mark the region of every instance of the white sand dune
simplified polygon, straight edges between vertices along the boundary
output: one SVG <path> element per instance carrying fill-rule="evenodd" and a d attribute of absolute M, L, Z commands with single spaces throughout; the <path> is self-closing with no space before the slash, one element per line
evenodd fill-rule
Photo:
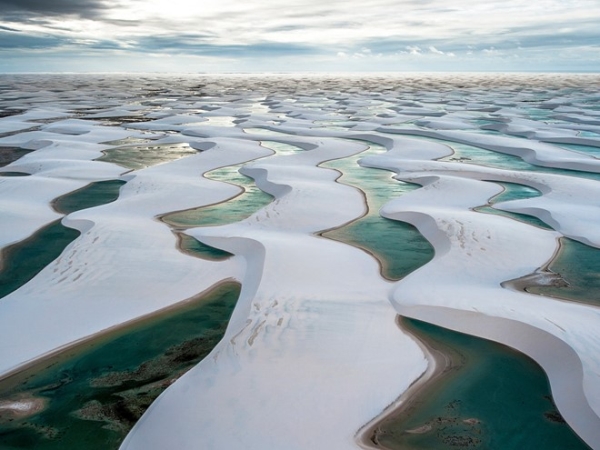
<path fill-rule="evenodd" d="M 259 186 L 277 197 L 273 203 L 240 223 L 221 227 L 192 229 L 187 232 L 209 244 L 243 256 L 248 267 L 241 295 L 224 339 L 206 359 L 163 395 L 145 415 L 123 444 L 123 449 L 176 447 L 183 449 L 196 448 L 194 436 L 206 436 L 202 445 L 208 448 L 355 448 L 354 435 L 358 429 L 381 411 L 426 369 L 422 351 L 394 324 L 394 312 L 387 300 L 388 283 L 381 278 L 376 261 L 361 250 L 310 235 L 315 232 L 341 225 L 364 213 L 363 197 L 356 190 L 334 182 L 338 172 L 314 167 L 319 163 L 335 157 L 348 156 L 364 149 L 362 145 L 329 140 L 317 143 L 317 149 L 288 156 L 273 157 L 255 162 L 244 171 L 255 178 Z M 235 413 L 223 415 L 219 413 L 221 404 L 228 404 Z M 334 423 L 322 418 L 335 416 Z M 197 409 L 198 404 L 215 406 Z M 265 428 L 276 429 L 277 433 L 266 432 Z M 299 418 L 300 424 L 290 418 Z"/>
<path fill-rule="evenodd" d="M 149 409 L 121 445 L 123 449 L 358 449 L 359 430 L 372 423 L 433 365 L 417 343 L 396 325 L 397 313 L 507 344 L 536 359 L 548 374 L 557 406 L 573 429 L 593 448 L 600 448 L 599 307 L 514 290 L 512 281 L 539 272 L 556 254 L 559 238 L 566 236 L 600 249 L 599 181 L 576 172 L 600 173 L 600 159 L 560 144 L 598 146 L 598 114 L 590 105 L 595 77 L 568 75 L 473 75 L 341 77 L 278 76 L 153 76 L 21 76 L 8 79 L 15 89 L 0 95 L 0 107 L 22 112 L 0 118 L 0 146 L 33 150 L 0 171 L 29 173 L 24 177 L 0 177 L 0 249 L 22 240 L 60 216 L 50 202 L 93 181 L 118 179 L 125 181 L 115 202 L 64 216 L 63 224 L 82 232 L 59 256 L 26 284 L 0 300 L 0 378 L 69 345 L 198 296 L 224 280 L 239 280 L 242 290 L 225 335 L 209 356 L 167 389 Z M 398 180 L 423 186 L 396 198 L 386 192 L 390 200 L 379 213 L 386 218 L 414 224 L 436 249 L 433 260 L 396 283 L 383 279 L 377 260 L 363 250 L 318 236 L 321 232 L 350 223 L 368 212 L 363 192 L 341 182 L 339 171 L 318 167 L 322 162 L 361 154 L 371 143 L 386 146 L 388 152 L 359 160 L 366 177 L 373 167 L 394 172 Z M 168 213 L 226 202 L 243 194 L 243 188 L 204 176 L 213 169 L 235 166 L 275 199 L 245 219 L 224 225 L 190 228 L 184 232 L 206 244 L 234 254 L 220 262 L 195 258 L 178 250 L 176 231 L 159 219 Z M 135 170 L 95 160 L 114 146 L 134 148 L 141 141 L 153 146 L 185 144 L 199 153 Z M 471 145 L 547 168 L 568 169 L 572 172 L 496 169 L 476 159 L 451 161 L 452 148 L 436 139 Z M 548 230 L 504 216 L 475 212 L 503 189 L 503 181 L 536 188 L 541 196 L 495 203 L 495 209 L 533 215 L 553 228 Z M 266 141 L 297 147 L 278 153 L 269 149 Z"/>
<path fill-rule="evenodd" d="M 556 249 L 559 233 L 544 230 L 499 216 L 476 213 L 469 209 L 484 204 L 500 189 L 494 184 L 463 177 L 460 172 L 457 176 L 441 175 L 443 169 L 435 175 L 419 172 L 407 177 L 406 172 L 411 163 L 396 157 L 396 170 L 402 170 L 401 178 L 422 184 L 423 188 L 388 203 L 382 210 L 384 217 L 413 223 L 437 250 L 434 260 L 398 283 L 393 294 L 393 301 L 399 313 L 429 321 L 429 313 L 442 325 L 495 340 L 520 349 L 538 361 L 547 371 L 554 389 L 556 403 L 565 417 L 587 442 L 600 442 L 598 423 L 600 391 L 594 381 L 599 368 L 596 356 L 600 350 L 593 330 L 600 319 L 600 310 L 596 307 L 561 301 L 504 289 L 500 285 L 525 273 L 532 273 L 551 259 Z M 575 373 L 563 371 L 546 356 L 550 346 L 570 360 L 568 348 L 576 353 L 578 366 L 583 364 L 583 369 Z M 549 209 L 570 211 L 568 201 L 577 202 L 568 192 L 559 192 L 556 197 L 564 196 L 561 205 L 543 200 L 545 196 L 521 201 L 527 202 L 540 210 Z M 553 338 L 528 329 L 523 324 L 547 332 L 568 345 L 557 346 Z M 393 156 L 383 155 L 384 167 L 394 170 Z M 585 218 L 588 212 L 585 202 L 572 210 Z M 594 240 L 595 229 L 583 227 L 579 231 L 587 234 L 586 240 Z M 522 336 L 515 338 L 515 332 L 540 335 L 539 340 Z M 486 325 L 475 326 L 479 320 L 472 315 L 473 311 L 482 316 Z M 437 282 L 424 290 L 422 286 L 434 277 Z M 434 310 L 433 306 L 452 309 L 447 313 Z M 467 312 L 463 329 L 461 310 Z M 368 161 L 373 166 L 378 157 L 370 157 Z M 493 323 L 494 317 L 510 320 Z M 566 391 L 560 387 L 569 383 L 571 388 Z M 521 346 L 515 345 L 516 340 L 524 342 Z M 556 228 L 563 231 L 560 222 Z"/>

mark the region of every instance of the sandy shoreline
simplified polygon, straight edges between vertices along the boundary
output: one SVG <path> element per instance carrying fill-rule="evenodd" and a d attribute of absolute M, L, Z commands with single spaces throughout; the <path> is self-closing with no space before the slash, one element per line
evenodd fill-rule
<path fill-rule="evenodd" d="M 410 330 L 405 330 L 407 326 L 403 317 L 399 315 L 396 320 L 399 328 L 414 340 L 426 356 L 429 363 L 425 372 L 416 380 L 403 393 L 378 416 L 358 431 L 355 437 L 356 441 L 360 448 L 366 449 L 391 450 L 379 443 L 377 436 L 382 424 L 390 420 L 399 420 L 410 415 L 412 410 L 417 407 L 423 397 L 430 391 L 436 388 L 438 382 L 443 382 L 444 376 L 454 368 L 460 366 L 453 354 L 455 350 L 437 341 L 433 345 L 431 341 L 427 341 L 415 336 Z M 412 432 L 418 433 L 419 429 Z"/>
<path fill-rule="evenodd" d="M 127 333 L 130 329 L 153 321 L 165 314 L 172 312 L 196 302 L 201 303 L 203 299 L 219 288 L 230 283 L 238 283 L 233 279 L 227 279 L 217 283 L 206 290 L 190 298 L 143 316 L 106 329 L 64 346 L 56 349 L 33 360 L 25 363 L 5 373 L 0 376 L 0 395 L 4 395 L 37 373 L 67 360 L 80 353 Z"/>
<path fill-rule="evenodd" d="M 422 76 L 401 81 L 329 79 L 325 82 L 285 77 L 265 78 L 222 77 L 181 77 L 165 88 L 167 78 L 128 77 L 79 80 L 67 76 L 34 78 L 43 89 L 23 99 L 11 95 L 4 100 L 23 113 L 0 120 L 2 131 L 16 133 L 0 138 L 0 145 L 35 150 L 11 165 L 12 171 L 33 172 L 31 177 L 0 178 L 5 221 L 0 230 L 1 247 L 23 239 L 59 216 L 50 206 L 53 199 L 93 182 L 118 178 L 126 182 L 117 202 L 69 214 L 63 221 L 83 234 L 27 284 L 0 301 L 1 359 L 6 387 L 50 365 L 92 346 L 137 323 L 166 313 L 218 285 L 219 280 L 236 280 L 244 284 L 226 337 L 197 367 L 173 384 L 138 422 L 122 449 L 198 448 L 356 449 L 357 431 L 376 433 L 379 412 L 392 416 L 395 408 L 409 414 L 413 403 L 452 366 L 452 359 L 399 331 L 393 320 L 399 314 L 483 337 L 496 333 L 498 341 L 543 359 L 547 353 L 573 370 L 563 374 L 550 357 L 545 366 L 562 414 L 587 441 L 596 442 L 600 404 L 598 324 L 600 310 L 502 288 L 501 283 L 534 273 L 552 255 L 558 234 L 600 246 L 600 209 L 591 201 L 600 194 L 598 159 L 538 141 L 551 140 L 584 144 L 575 130 L 597 119 L 587 78 L 569 80 L 506 76 L 489 84 L 475 74 L 463 80 L 453 75 L 439 82 Z M 365 144 L 356 140 L 380 143 L 389 151 L 359 159 L 361 166 L 390 170 L 398 180 L 424 186 L 404 195 L 384 188 L 382 198 L 399 197 L 381 209 L 382 215 L 415 225 L 435 248 L 435 259 L 392 286 L 377 263 L 362 250 L 314 236 L 353 222 L 364 212 L 364 198 L 334 172 L 317 167 L 325 161 L 360 154 Z M 240 223 L 187 229 L 185 235 L 236 255 L 226 261 L 214 262 L 182 255 L 180 230 L 169 226 L 169 213 L 220 203 L 241 193 L 227 182 L 232 171 L 214 181 L 203 176 L 212 169 L 236 165 L 276 200 Z M 96 159 L 118 139 L 145 139 L 152 147 L 184 144 L 201 151 L 191 156 L 123 174 L 123 168 Z M 542 197 L 497 202 L 496 209 L 536 216 L 550 225 L 555 233 L 495 216 L 476 214 L 469 209 L 488 203 L 503 181 L 522 184 L 543 191 Z M 432 139 L 464 143 L 482 149 L 469 163 L 439 161 L 451 148 Z M 274 156 L 260 141 L 271 140 L 311 150 Z M 522 161 L 549 168 L 588 170 L 586 179 L 573 172 L 540 171 Z M 120 125 L 102 119 L 129 116 L 145 121 Z M 52 119 L 30 132 L 31 121 Z M 22 89 L 22 79 L 13 80 L 15 90 Z M 134 145 L 126 154 L 141 157 Z M 486 166 L 497 159 L 503 169 Z M 515 83 L 532 88 L 516 92 Z M 371 229 L 380 244 L 379 227 Z M 426 431 L 416 423 L 413 433 Z"/>
<path fill-rule="evenodd" d="M 583 367 L 578 355 L 567 343 L 547 332 L 530 325 L 514 320 L 484 315 L 471 311 L 463 311 L 445 307 L 434 307 L 433 306 L 402 306 L 398 308 L 407 317 L 425 321 L 455 331 L 494 341 L 512 348 L 532 358 L 545 372 L 549 380 L 554 401 L 561 414 L 575 432 L 592 448 L 600 448 L 600 420 L 588 403 L 582 382 L 583 376 Z"/>

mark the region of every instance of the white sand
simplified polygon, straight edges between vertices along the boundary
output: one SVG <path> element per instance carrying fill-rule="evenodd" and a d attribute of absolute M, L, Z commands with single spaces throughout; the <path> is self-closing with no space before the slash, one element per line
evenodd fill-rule
<path fill-rule="evenodd" d="M 447 88 L 453 78 L 441 77 L 429 85 L 423 77 L 325 80 L 326 89 L 313 87 L 314 80 L 282 76 L 250 80 L 232 75 L 201 81 L 190 76 L 167 78 L 152 76 L 90 78 L 90 85 L 59 92 L 52 88 L 78 79 L 48 77 L 45 89 L 30 89 L 26 75 L 12 81 L 28 93 L 22 100 L 0 99 L 0 103 L 28 110 L 23 114 L 0 118 L 0 146 L 21 146 L 35 151 L 0 170 L 32 173 L 30 177 L 0 178 L 0 248 L 22 240 L 60 215 L 51 210 L 49 202 L 90 182 L 117 178 L 126 181 L 116 202 L 67 215 L 62 222 L 83 234 L 31 281 L 0 301 L 0 374 L 6 374 L 37 358 L 101 331 L 182 302 L 229 278 L 242 281 L 242 292 L 226 334 L 208 358 L 175 383 L 154 403 L 123 443 L 122 449 L 206 448 L 211 449 L 357 449 L 356 434 L 400 397 L 428 369 L 424 352 L 394 324 L 398 313 L 505 343 L 535 358 L 548 373 L 557 405 L 569 424 L 594 448 L 599 448 L 600 383 L 599 310 L 596 306 L 572 303 L 502 288 L 503 283 L 532 273 L 552 259 L 560 236 L 567 236 L 600 248 L 598 182 L 569 176 L 495 169 L 473 164 L 434 161 L 452 153 L 448 146 L 407 135 L 444 139 L 514 155 L 541 166 L 600 172 L 600 160 L 547 142 L 596 144 L 597 115 L 584 104 L 589 78 L 496 75 L 492 87 L 482 87 L 480 76 L 467 76 L 468 91 Z M 395 171 L 399 179 L 424 186 L 384 205 L 382 216 L 413 223 L 434 246 L 437 255 L 430 263 L 395 284 L 382 279 L 376 259 L 355 248 L 319 237 L 315 233 L 347 223 L 366 213 L 362 194 L 356 189 L 336 182 L 338 172 L 317 167 L 322 161 L 354 155 L 366 148 L 364 140 L 387 146 L 387 154 L 361 159 L 361 165 Z M 156 218 L 170 212 L 222 202 L 242 193 L 239 187 L 202 177 L 208 170 L 237 164 L 276 200 L 245 220 L 225 226 L 191 229 L 186 232 L 205 243 L 234 253 L 234 258 L 220 262 L 200 260 L 179 252 L 173 230 Z M 199 154 L 134 172 L 95 159 L 108 147 L 107 140 L 144 137 L 159 143 L 187 143 Z M 520 183 L 541 190 L 542 197 L 499 203 L 497 208 L 536 215 L 554 228 L 551 232 L 504 217 L 473 212 L 503 189 L 493 181 Z M 259 141 L 277 141 L 304 149 L 288 156 L 275 155 Z M 122 118 L 154 120 L 117 126 L 101 121 Z M 534 100 L 537 114 L 554 118 L 552 123 L 528 118 Z M 518 82 L 530 83 L 530 91 L 514 92 L 506 87 Z M 148 96 L 141 102 L 127 97 L 133 86 Z M 147 90 L 168 80 L 169 94 Z M 560 87 L 579 83 L 579 90 L 562 91 Z"/>

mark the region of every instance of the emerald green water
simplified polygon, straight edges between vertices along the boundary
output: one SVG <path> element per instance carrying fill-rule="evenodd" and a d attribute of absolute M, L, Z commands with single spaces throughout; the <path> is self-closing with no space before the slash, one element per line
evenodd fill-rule
<path fill-rule="evenodd" d="M 30 174 L 29 173 L 21 172 L 9 171 L 11 172 L 6 171 L 8 172 L 0 172 L 0 177 L 15 177 L 30 176 Z"/>
<path fill-rule="evenodd" d="M 105 181 L 91 183 L 83 188 L 62 196 L 54 201 L 53 206 L 56 211 L 63 214 L 68 214 L 79 210 L 93 207 L 109 203 L 117 199 L 119 194 L 119 189 L 126 182 L 118 180 L 109 180 Z"/>
<path fill-rule="evenodd" d="M 29 238 L 2 249 L 2 266 L 0 270 L 0 298 L 4 297 L 29 281 L 46 266 L 60 255 L 66 246 L 79 236 L 79 231 L 64 226 L 57 220 L 36 232 Z"/>
<path fill-rule="evenodd" d="M 206 177 L 215 180 L 237 185 L 244 189 L 243 193 L 225 202 L 164 215 L 163 220 L 172 226 L 182 228 L 187 228 L 203 226 L 218 226 L 237 222 L 245 219 L 263 207 L 271 203 L 273 197 L 259 189 L 252 178 L 245 176 L 238 172 L 240 165 L 218 168 L 205 174 Z"/>
<path fill-rule="evenodd" d="M 244 189 L 243 193 L 225 202 L 164 215 L 163 220 L 172 226 L 182 228 L 187 228 L 203 226 L 219 226 L 238 222 L 247 218 L 272 202 L 273 197 L 257 187 L 253 179 L 240 173 L 239 169 L 244 165 L 239 164 L 216 169 L 205 174 L 208 179 L 236 185 Z M 303 150 L 298 147 L 273 141 L 262 141 L 260 145 L 274 150 L 277 156 L 283 156 L 293 154 Z"/>
<path fill-rule="evenodd" d="M 259 128 L 251 127 L 247 128 L 243 128 L 244 132 L 248 134 L 256 134 L 269 135 L 289 138 L 289 137 L 294 135 L 292 135 L 282 132 L 270 130 L 265 128 Z"/>
<path fill-rule="evenodd" d="M 130 169 L 136 170 L 175 160 L 198 153 L 198 151 L 192 148 L 187 144 L 142 145 L 130 145 L 117 147 L 103 151 L 104 155 L 96 159 L 99 161 L 111 162 Z"/>
<path fill-rule="evenodd" d="M 490 204 L 497 203 L 507 201 L 524 199 L 533 198 L 541 196 L 541 192 L 538 190 L 528 186 L 516 183 L 500 182 L 495 182 L 503 187 L 503 191 L 490 199 Z"/>
<path fill-rule="evenodd" d="M 427 140 L 446 145 L 452 148 L 454 154 L 439 159 L 439 161 L 461 162 L 462 163 L 482 165 L 489 167 L 511 170 L 543 170 L 524 161 L 519 157 L 493 151 L 470 145 L 452 142 L 440 139 L 428 139 Z"/>
<path fill-rule="evenodd" d="M 296 146 L 284 143 L 273 141 L 269 141 L 263 140 L 265 141 L 261 141 L 261 145 L 265 147 L 269 148 L 275 151 L 277 155 L 281 155 L 281 156 L 294 154 L 300 151 L 304 151 L 302 149 Z"/>
<path fill-rule="evenodd" d="M 436 142 L 449 146 L 453 149 L 454 154 L 439 159 L 439 161 L 452 162 L 457 162 L 484 166 L 508 170 L 514 170 L 555 174 L 560 175 L 573 176 L 596 180 L 600 180 L 600 174 L 575 170 L 562 169 L 558 169 L 533 165 L 526 162 L 519 157 L 489 150 L 474 146 L 440 139 L 428 138 L 421 138 L 429 141 Z M 417 138 L 417 136 L 410 136 Z"/>
<path fill-rule="evenodd" d="M 181 250 L 193 256 L 208 260 L 217 261 L 224 260 L 234 255 L 230 253 L 207 245 L 200 242 L 197 239 L 179 232 L 179 246 Z"/>
<path fill-rule="evenodd" d="M 565 237 L 561 239 L 561 250 L 549 266 L 550 270 L 561 275 L 568 285 L 563 287 L 547 286 L 539 286 L 529 287 L 525 290 L 531 293 L 554 297 L 558 297 L 574 301 L 600 305 L 600 250 L 571 239 Z"/>
<path fill-rule="evenodd" d="M 514 200 L 524 199 L 537 197 L 541 195 L 541 192 L 531 187 L 514 183 L 500 182 L 494 182 L 500 185 L 505 189 L 501 193 L 493 197 L 489 201 L 489 206 L 482 206 L 474 208 L 474 211 L 491 214 L 500 215 L 506 217 L 546 229 L 552 229 L 550 226 L 536 217 L 524 214 L 509 212 L 494 208 L 493 205 L 500 202 Z"/>
<path fill-rule="evenodd" d="M 2 251 L 2 264 L 0 268 L 0 299 L 19 288 L 30 280 L 61 254 L 65 247 L 79 236 L 79 231 L 63 226 L 59 221 L 55 221 L 35 233 L 27 239 L 9 246 Z M 108 203 L 115 200 L 118 196 L 119 188 L 125 183 L 118 180 L 110 180 L 91 184 L 81 189 L 57 198 L 53 203 L 54 209 L 61 213 L 66 214 L 83 209 Z"/>
<path fill-rule="evenodd" d="M 442 378 L 425 388 L 404 411 L 384 420 L 375 431 L 375 439 L 379 448 L 391 450 L 409 449 L 450 450 L 458 448 L 520 450 L 526 449 L 565 450 L 590 449 L 563 420 L 552 401 L 548 380 L 544 372 L 533 360 L 501 344 L 449 330 L 416 320 L 402 319 L 403 326 L 420 339 L 451 357 L 452 365 Z"/>
<path fill-rule="evenodd" d="M 8 450 L 18 449 L 53 450 L 77 449 L 94 450 L 116 450 L 129 430 L 156 397 L 177 378 L 204 358 L 221 339 L 241 289 L 238 284 L 229 283 L 218 286 L 205 296 L 158 315 L 92 340 L 51 361 L 45 361 L 43 365 L 0 382 L 0 400 L 38 398 L 45 399 L 47 406 L 43 411 L 30 417 L 18 419 L 6 412 L 0 412 L 0 448 Z"/>
<path fill-rule="evenodd" d="M 363 153 L 352 157 L 330 161 L 320 166 L 338 170 L 344 174 L 338 181 L 361 189 L 365 194 L 369 212 L 364 216 L 340 228 L 322 233 L 323 236 L 353 245 L 370 252 L 379 260 L 382 267 L 382 273 L 386 278 L 394 280 L 400 279 L 432 259 L 434 251 L 428 241 L 410 224 L 384 218 L 379 215 L 379 210 L 386 202 L 418 188 L 418 186 L 394 180 L 390 172 L 383 170 L 365 168 L 358 165 L 358 159 L 371 154 L 377 154 L 387 151 L 382 146 L 371 144 L 370 149 Z"/>

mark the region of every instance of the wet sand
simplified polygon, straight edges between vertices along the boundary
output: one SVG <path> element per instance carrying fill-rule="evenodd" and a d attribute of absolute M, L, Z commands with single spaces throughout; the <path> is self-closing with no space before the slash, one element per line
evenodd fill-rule
<path fill-rule="evenodd" d="M 113 340 L 128 333 L 132 328 L 151 323 L 166 314 L 174 312 L 195 302 L 201 302 L 217 289 L 235 281 L 231 280 L 225 280 L 212 286 L 207 290 L 202 292 L 195 296 L 171 306 L 159 310 L 147 315 L 101 331 L 92 335 L 46 354 L 41 357 L 26 363 L 0 376 L 0 402 L 3 401 L 1 397 L 8 394 L 16 387 L 22 384 L 39 372 L 48 369 L 90 349 L 101 346 L 105 342 Z"/>
<path fill-rule="evenodd" d="M 394 450 L 379 443 L 379 436 L 384 425 L 391 422 L 399 422 L 408 417 L 430 396 L 443 389 L 452 374 L 465 364 L 465 356 L 450 346 L 436 340 L 428 341 L 416 337 L 410 325 L 402 316 L 397 316 L 397 323 L 400 328 L 410 334 L 425 354 L 429 362 L 427 369 L 420 378 L 415 381 L 397 400 L 388 406 L 382 414 L 366 425 L 356 434 L 356 440 L 359 446 L 364 449 Z M 417 429 L 407 430 L 407 432 L 417 434 L 430 431 L 431 430 L 425 425 Z"/>

